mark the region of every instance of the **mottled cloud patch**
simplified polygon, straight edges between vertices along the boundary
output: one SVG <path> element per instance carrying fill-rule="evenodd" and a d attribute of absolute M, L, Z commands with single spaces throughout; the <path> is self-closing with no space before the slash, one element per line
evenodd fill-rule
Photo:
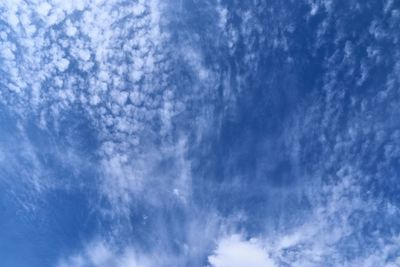
<path fill-rule="evenodd" d="M 186 54 L 186 50 L 181 49 L 169 41 L 169 30 L 165 26 L 165 16 L 161 16 L 163 4 L 157 1 L 82 1 L 71 3 L 57 0 L 28 2 L 18 1 L 1 3 L 0 18 L 5 21 L 5 26 L 0 29 L 0 57 L 2 63 L 0 71 L 7 74 L 1 78 L 0 103 L 19 115 L 22 120 L 31 119 L 43 129 L 48 130 L 68 118 L 69 114 L 77 110 L 99 140 L 99 145 L 95 152 L 99 158 L 103 175 L 97 185 L 112 204 L 114 213 L 128 214 L 130 202 L 138 192 L 143 192 L 147 184 L 153 184 L 159 175 L 157 166 L 166 158 L 171 158 L 178 165 L 184 165 L 181 172 L 175 168 L 162 186 L 172 185 L 166 190 L 171 196 L 178 195 L 183 199 L 183 188 L 188 188 L 189 176 L 183 153 L 186 148 L 181 148 L 179 138 L 175 134 L 174 117 L 185 111 L 188 98 L 182 99 L 182 89 L 175 77 L 173 64 L 178 60 L 202 74 L 202 82 L 207 83 L 210 73 L 202 64 L 200 50 L 193 49 L 186 59 L 179 59 L 171 54 L 171 50 Z M 185 138 L 187 132 L 180 134 Z"/>

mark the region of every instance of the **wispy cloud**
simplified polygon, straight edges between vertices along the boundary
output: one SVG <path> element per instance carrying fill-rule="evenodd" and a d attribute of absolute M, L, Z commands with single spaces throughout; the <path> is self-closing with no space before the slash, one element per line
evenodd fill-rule
<path fill-rule="evenodd" d="M 57 265 L 57 267 L 83 267 L 87 266 L 100 267 L 107 267 L 111 266 L 120 267 L 149 267 L 156 266 L 157 260 L 155 257 L 151 258 L 143 257 L 139 255 L 131 248 L 126 248 L 122 251 L 117 251 L 108 244 L 101 241 L 89 243 L 84 249 L 83 252 L 77 254 L 60 261 Z"/>

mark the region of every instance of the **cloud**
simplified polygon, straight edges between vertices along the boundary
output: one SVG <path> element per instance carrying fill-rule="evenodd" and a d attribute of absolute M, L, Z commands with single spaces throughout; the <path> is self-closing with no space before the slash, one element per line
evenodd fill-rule
<path fill-rule="evenodd" d="M 171 58 L 171 50 L 180 50 L 169 42 L 168 28 L 161 29 L 163 22 L 162 10 L 163 4 L 157 1 L 80 1 L 73 3 L 58 0 L 49 2 L 42 1 L 32 2 L 18 1 L 14 3 L 5 2 L 0 4 L 2 18 L 9 23 L 9 29 L 1 30 L 0 56 L 4 61 L 0 70 L 8 75 L 0 80 L 5 89 L 0 92 L 0 103 L 19 115 L 22 119 L 31 120 L 45 129 L 67 118 L 74 110 L 78 110 L 99 141 L 97 152 L 103 173 L 97 184 L 100 193 L 104 193 L 111 204 L 128 206 L 134 194 L 141 191 L 144 185 L 152 184 L 158 175 L 157 166 L 164 160 L 160 155 L 178 160 L 177 165 L 181 164 L 184 153 L 179 143 L 180 137 L 175 136 L 173 120 L 186 108 L 185 101 L 178 98 L 181 93 L 175 80 L 171 65 L 179 57 Z M 165 189 L 173 196 L 179 189 L 179 198 L 184 199 L 183 184 L 178 170 L 174 169 L 176 180 L 172 174 L 168 177 L 171 188 Z M 186 64 L 193 65 L 200 56 L 197 52 L 197 57 Z M 115 212 L 130 209 L 114 207 Z M 195 65 L 206 73 L 205 66 Z M 37 13 L 43 22 L 37 23 Z M 190 133 L 182 133 L 183 139 Z M 124 202 L 116 202 L 117 197 Z M 77 17 L 75 11 L 81 14 Z M 178 148 L 177 154 L 173 149 Z M 187 168 L 182 169 L 187 173 Z"/>
<path fill-rule="evenodd" d="M 44 2 L 40 4 L 39 5 L 37 11 L 39 15 L 43 16 L 47 16 L 52 7 L 51 6 L 49 3 L 45 2 Z"/>
<path fill-rule="evenodd" d="M 94 267 L 156 267 L 155 263 L 151 259 L 144 255 L 138 255 L 135 250 L 128 246 L 122 249 L 119 253 L 113 246 L 102 240 L 97 240 L 89 244 L 80 252 L 65 259 L 60 260 L 56 267 L 85 267 L 89 266 Z"/>
<path fill-rule="evenodd" d="M 232 235 L 232 236 L 224 238 L 218 242 L 217 248 L 212 255 L 207 258 L 212 267 L 275 267 L 277 266 L 274 262 L 268 255 L 266 250 L 255 240 L 244 240 L 238 235 Z"/>
<path fill-rule="evenodd" d="M 177 208 L 189 222 L 171 219 L 171 228 L 177 227 L 183 237 L 172 240 L 160 215 L 152 229 L 161 233 L 163 244 L 174 244 L 186 252 L 175 252 L 180 257 L 205 257 L 213 267 L 262 266 L 322 266 L 328 263 L 345 266 L 393 265 L 396 248 L 386 245 L 398 241 L 390 224 L 385 221 L 366 237 L 363 229 L 370 225 L 369 218 L 391 221 L 400 214 L 396 204 L 365 188 L 372 180 L 376 189 L 383 185 L 393 191 L 398 181 L 394 164 L 399 156 L 397 122 L 399 104 L 397 95 L 400 55 L 397 51 L 392 56 L 396 65 L 392 72 L 387 65 L 388 75 L 381 91 L 368 98 L 352 94 L 337 77 L 357 70 L 354 63 L 361 60 L 353 55 L 359 44 L 341 42 L 354 36 L 346 36 L 346 28 L 336 18 L 332 1 L 310 1 L 310 16 L 327 13 L 316 31 L 315 47 L 309 46 L 310 54 L 317 53 L 329 41 L 326 57 L 320 65 L 327 70 L 321 77 L 322 86 L 301 101 L 304 105 L 296 106 L 293 125 L 285 125 L 284 143 L 299 163 L 298 181 L 305 182 L 298 188 L 277 192 L 281 195 L 304 189 L 305 212 L 291 223 L 282 219 L 281 228 L 272 233 L 261 228 L 260 233 L 266 236 L 257 241 L 237 235 L 220 238 L 215 251 L 211 252 L 208 244 L 223 225 L 218 219 L 211 232 L 204 233 L 204 219 L 193 211 L 203 199 L 192 199 L 192 181 L 196 181 L 199 192 L 212 177 L 193 177 L 191 155 L 203 156 L 216 151 L 198 150 L 194 141 L 202 139 L 202 130 L 212 133 L 220 143 L 219 126 L 227 119 L 225 110 L 252 92 L 247 86 L 248 77 L 258 78 L 260 62 L 273 55 L 298 54 L 300 44 L 290 45 L 287 38 L 297 30 L 292 24 L 287 30 L 292 12 L 281 16 L 271 5 L 273 16 L 267 15 L 268 6 L 256 1 L 246 7 L 218 5 L 216 12 L 219 16 L 216 27 L 206 28 L 218 45 L 204 48 L 196 38 L 187 41 L 187 36 L 197 36 L 187 24 L 181 33 L 168 27 L 168 14 L 164 13 L 162 1 L 71 1 L 53 0 L 51 4 L 28 1 L 2 1 L 0 15 L 9 25 L 1 29 L 0 36 L 2 84 L 0 102 L 25 120 L 37 122 L 44 129 L 56 125 L 76 109 L 86 119 L 98 142 L 95 153 L 99 160 L 95 167 L 101 174 L 96 183 L 96 191 L 104 201 L 112 218 L 132 218 L 134 206 L 145 203 L 152 207 Z M 142 255 L 128 245 L 120 250 L 103 241 L 90 243 L 83 251 L 63 261 L 64 266 L 152 266 L 151 256 Z M 3 171 L 20 170 L 28 179 L 24 188 L 33 188 L 35 192 L 46 191 L 49 186 L 45 168 L 28 140 L 22 137 L 13 151 L 1 142 Z M 396 27 L 396 12 L 389 12 L 392 5 L 388 2 L 384 9 L 390 19 L 372 22 L 365 34 L 379 41 L 398 43 L 397 36 L 389 33 Z M 361 61 L 359 85 L 364 84 L 374 72 L 373 66 L 382 61 L 382 54 L 387 46 L 376 43 L 365 48 L 367 55 Z M 206 218 L 214 216 L 215 211 L 207 206 L 201 215 Z M 267 225 L 281 218 L 257 217 Z M 31 164 L 29 168 L 18 168 L 21 158 Z M 223 111 L 217 123 L 213 124 L 213 117 L 219 110 Z M 238 185 L 248 190 L 247 177 L 241 177 L 244 182 Z M 20 150 L 20 159 L 8 156 Z M 205 56 L 203 49 L 219 53 Z M 218 177 L 227 183 L 232 182 L 231 177 Z M 78 157 L 76 167 L 87 159 Z M 263 25 L 277 25 L 276 31 Z M 39 24 L 33 10 L 41 15 Z M 204 140 L 205 147 L 215 143 Z M 260 196 L 265 185 L 259 184 Z M 226 151 L 222 144 L 216 150 Z M 215 98 L 220 106 L 213 107 Z M 214 172 L 205 166 L 207 174 Z M 226 218 L 233 226 L 236 221 Z M 281 213 L 288 212 L 284 206 Z"/>

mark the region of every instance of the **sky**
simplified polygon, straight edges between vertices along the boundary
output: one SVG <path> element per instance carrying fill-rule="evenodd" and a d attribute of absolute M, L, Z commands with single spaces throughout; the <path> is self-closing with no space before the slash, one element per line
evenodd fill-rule
<path fill-rule="evenodd" d="M 400 2 L 395 0 L 253 0 L 249 1 L 231 0 L 9 0 L 0 2 L 0 267 L 11 267 L 377 267 L 400 267 L 400 60 Z"/>

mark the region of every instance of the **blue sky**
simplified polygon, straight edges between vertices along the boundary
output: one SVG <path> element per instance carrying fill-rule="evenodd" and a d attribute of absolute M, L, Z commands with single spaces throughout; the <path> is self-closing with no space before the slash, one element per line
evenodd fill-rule
<path fill-rule="evenodd" d="M 0 2 L 0 267 L 239 267 L 400 266 L 400 185 L 399 181 L 400 139 L 400 39 L 400 4 L 396 1 L 360 1 L 302 0 L 298 1 L 158 0 L 93 0 L 71 1 L 14 0 Z"/>

